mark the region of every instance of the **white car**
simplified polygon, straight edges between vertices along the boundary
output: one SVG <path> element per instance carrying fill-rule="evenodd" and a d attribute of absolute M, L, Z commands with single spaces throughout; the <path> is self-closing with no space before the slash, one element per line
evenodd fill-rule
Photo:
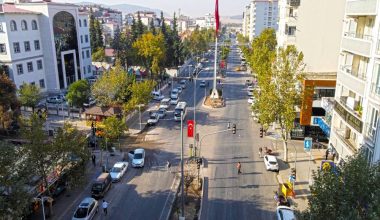
<path fill-rule="evenodd" d="M 159 104 L 159 109 L 163 109 L 167 110 L 169 108 L 170 102 L 170 98 L 164 98 L 163 100 L 162 98 L 160 105 Z"/>
<path fill-rule="evenodd" d="M 85 107 L 89 107 L 92 106 L 96 104 L 96 100 L 94 98 L 90 97 L 86 103 L 83 103 L 84 108 Z"/>
<path fill-rule="evenodd" d="M 93 219 L 94 215 L 98 212 L 99 208 L 98 201 L 93 198 L 88 197 L 84 199 L 83 199 L 74 213 L 72 220 L 89 220 Z"/>
<path fill-rule="evenodd" d="M 158 101 L 160 101 L 165 98 L 161 93 L 160 91 L 154 91 L 151 93 L 152 95 L 153 100 Z"/>
<path fill-rule="evenodd" d="M 130 151 L 128 154 L 131 161 L 132 167 L 144 167 L 145 161 L 145 150 L 141 148 L 137 149 L 133 150 L 135 151 Z"/>
<path fill-rule="evenodd" d="M 296 220 L 296 217 L 293 209 L 289 207 L 285 206 L 278 206 L 276 210 L 276 212 L 277 220 Z"/>
<path fill-rule="evenodd" d="M 116 162 L 113 167 L 110 171 L 110 174 L 113 182 L 115 182 L 120 181 L 120 180 L 126 172 L 128 167 L 128 162 Z"/>
<path fill-rule="evenodd" d="M 177 98 L 179 93 L 178 90 L 179 89 L 173 89 L 171 92 L 170 98 L 173 99 L 173 98 Z"/>
<path fill-rule="evenodd" d="M 177 96 L 176 98 L 172 98 L 170 101 L 170 104 L 173 105 L 177 105 L 179 100 Z"/>
<path fill-rule="evenodd" d="M 181 80 L 180 83 L 181 88 L 184 89 L 186 88 L 186 80 Z"/>
<path fill-rule="evenodd" d="M 159 118 L 160 119 L 164 118 L 166 115 L 166 109 L 162 108 L 160 108 L 157 113 Z"/>
<path fill-rule="evenodd" d="M 182 93 L 182 89 L 183 90 L 181 86 L 178 86 L 177 89 L 179 94 Z"/>
<path fill-rule="evenodd" d="M 279 171 L 279 168 L 277 160 L 275 156 L 271 155 L 265 155 L 264 157 L 264 161 L 266 168 L 266 170 L 277 171 Z"/>
<path fill-rule="evenodd" d="M 147 122 L 147 123 L 149 126 L 154 125 L 156 125 L 158 123 L 159 119 L 159 117 L 157 113 L 152 113 L 150 116 L 150 117 Z"/>
<path fill-rule="evenodd" d="M 249 96 L 248 103 L 249 104 L 254 104 L 255 100 L 255 99 L 252 95 L 250 98 Z"/>
<path fill-rule="evenodd" d="M 206 85 L 206 81 L 204 80 L 203 79 L 200 83 L 200 87 L 205 87 Z"/>

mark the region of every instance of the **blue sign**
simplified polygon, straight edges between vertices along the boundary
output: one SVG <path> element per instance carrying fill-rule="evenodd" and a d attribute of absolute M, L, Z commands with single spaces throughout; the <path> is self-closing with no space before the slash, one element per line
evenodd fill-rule
<path fill-rule="evenodd" d="M 304 140 L 304 150 L 308 152 L 311 150 L 312 146 L 312 138 L 308 137 L 305 137 Z"/>
<path fill-rule="evenodd" d="M 318 125 L 326 136 L 327 137 L 329 138 L 330 136 L 330 126 L 325 123 L 325 121 L 320 118 L 314 118 L 316 123 L 314 124 L 318 124 Z"/>

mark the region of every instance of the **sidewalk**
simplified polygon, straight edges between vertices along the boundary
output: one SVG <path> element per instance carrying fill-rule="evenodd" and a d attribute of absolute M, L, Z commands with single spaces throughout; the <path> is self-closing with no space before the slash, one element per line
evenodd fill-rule
<path fill-rule="evenodd" d="M 272 149 L 277 153 L 277 157 L 279 161 L 280 170 L 277 176 L 278 184 L 288 182 L 291 168 L 296 168 L 296 179 L 294 189 L 295 194 L 295 198 L 291 198 L 292 202 L 296 208 L 301 211 L 305 210 L 308 206 L 308 198 L 310 195 L 309 181 L 312 182 L 312 175 L 313 171 L 317 171 L 320 165 L 322 160 L 324 159 L 325 151 L 324 149 L 311 149 L 311 154 L 304 151 L 304 144 L 303 140 L 289 140 L 288 145 L 288 163 L 283 162 L 284 154 L 283 147 L 283 143 L 277 130 L 275 132 L 272 127 L 266 132 L 270 135 L 264 137 L 272 140 Z M 277 144 L 277 150 L 276 147 L 276 142 Z"/>

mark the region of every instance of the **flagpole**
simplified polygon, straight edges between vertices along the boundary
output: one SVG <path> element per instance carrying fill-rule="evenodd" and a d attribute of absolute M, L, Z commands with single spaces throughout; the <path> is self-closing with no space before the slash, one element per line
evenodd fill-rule
<path fill-rule="evenodd" d="M 216 35 L 215 46 L 214 63 L 214 78 L 213 87 L 213 91 L 212 95 L 213 94 L 212 98 L 218 98 L 218 93 L 216 88 L 217 84 L 216 85 L 217 73 L 217 61 L 218 57 L 217 59 L 218 51 L 217 53 L 218 49 L 217 51 L 218 40 L 217 33 Z"/>

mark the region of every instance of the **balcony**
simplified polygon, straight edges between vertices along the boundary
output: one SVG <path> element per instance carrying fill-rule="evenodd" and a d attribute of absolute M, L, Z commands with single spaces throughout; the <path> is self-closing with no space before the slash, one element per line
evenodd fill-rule
<path fill-rule="evenodd" d="M 351 105 L 351 103 L 347 104 L 347 99 L 349 98 L 344 96 L 340 98 L 340 100 L 335 102 L 334 108 L 335 112 L 339 114 L 347 124 L 348 124 L 357 131 L 357 132 L 362 133 L 363 127 L 363 123 L 361 119 L 361 111 L 358 107 L 355 107 L 355 103 L 354 102 L 354 106 Z M 350 107 L 353 107 L 357 109 L 358 110 L 354 110 Z M 356 104 L 356 106 L 359 106 L 359 104 Z"/>
<path fill-rule="evenodd" d="M 357 0 L 355 1 L 347 1 L 346 6 L 346 15 L 375 15 L 377 10 L 377 0 Z"/>
<path fill-rule="evenodd" d="M 366 72 L 359 72 L 359 68 L 353 69 L 352 65 L 340 65 L 340 69 L 345 73 L 349 74 L 361 80 L 365 81 L 366 79 Z"/>
<path fill-rule="evenodd" d="M 349 88 L 350 88 L 350 90 L 354 91 L 362 96 L 364 96 L 365 88 L 365 80 L 362 78 L 366 78 L 364 76 L 360 78 L 359 77 L 352 74 L 351 66 L 349 65 L 342 65 L 338 68 L 340 69 L 340 73 L 337 76 L 337 81 Z"/>
<path fill-rule="evenodd" d="M 350 32 L 346 32 L 342 40 L 342 46 L 341 44 L 342 49 L 350 52 L 356 54 L 367 57 L 370 57 L 371 47 L 372 42 L 371 41 L 371 36 L 365 35 L 359 35 L 355 33 Z"/>
<path fill-rule="evenodd" d="M 340 141 L 344 143 L 344 144 L 352 153 L 356 153 L 357 151 L 357 149 L 355 141 L 351 139 L 347 138 L 346 139 L 345 130 L 343 129 L 339 129 L 341 128 L 334 127 L 334 132 Z"/>

